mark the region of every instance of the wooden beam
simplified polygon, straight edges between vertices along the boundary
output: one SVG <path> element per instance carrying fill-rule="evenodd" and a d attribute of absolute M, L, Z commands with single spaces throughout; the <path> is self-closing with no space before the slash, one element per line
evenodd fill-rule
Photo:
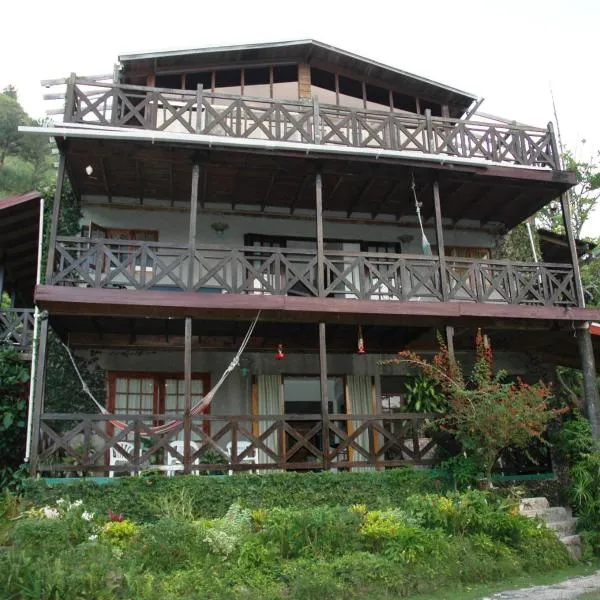
<path fill-rule="evenodd" d="M 449 294 L 448 280 L 446 268 L 445 250 L 444 246 L 442 221 L 441 206 L 439 190 L 439 183 L 437 179 L 433 182 L 434 210 L 437 246 L 439 259 L 440 278 L 442 295 L 444 301 L 447 301 Z"/>
<path fill-rule="evenodd" d="M 198 207 L 198 190 L 201 167 L 199 163 L 194 163 L 192 170 L 191 193 L 190 202 L 189 225 L 188 246 L 189 252 L 187 289 L 191 291 L 194 287 L 194 269 L 195 261 L 196 239 L 196 234 Z"/>
<path fill-rule="evenodd" d="M 41 417 L 43 410 L 46 369 L 47 342 L 48 332 L 48 318 L 40 320 L 39 329 L 37 357 L 36 378 L 30 383 L 33 387 L 33 404 L 31 426 L 30 465 L 29 469 L 30 477 L 37 476 L 38 466 L 39 444 Z"/>
<path fill-rule="evenodd" d="M 376 179 L 373 175 L 364 185 L 361 189 L 355 200 L 351 202 L 347 210 L 346 218 L 349 218 L 356 207 L 366 198 Z"/>
<path fill-rule="evenodd" d="M 174 185 L 175 176 L 174 171 L 174 165 L 172 162 L 169 166 L 169 189 L 170 203 L 171 207 L 173 207 L 175 202 Z"/>
<path fill-rule="evenodd" d="M 292 202 L 289 209 L 289 215 L 293 214 L 298 203 L 308 184 L 312 179 L 315 174 L 309 171 L 304 176 L 298 189 L 296 194 L 292 197 Z"/>
<path fill-rule="evenodd" d="M 326 327 L 324 322 L 319 322 L 319 354 L 320 376 L 321 409 L 322 423 L 322 446 L 324 462 L 323 467 L 329 469 L 329 422 L 328 381 L 327 358 L 326 333 Z"/>
<path fill-rule="evenodd" d="M 101 172 L 103 180 L 105 191 L 107 195 L 109 204 L 112 202 L 112 194 L 107 173 L 106 160 L 103 156 L 100 160 Z"/>
<path fill-rule="evenodd" d="M 192 396 L 191 382 L 192 368 L 192 349 L 191 345 L 192 339 L 192 321 L 191 317 L 185 317 L 185 336 L 184 359 L 184 466 L 184 474 L 190 474 L 192 461 L 191 443 L 192 423 L 191 418 Z"/>
<path fill-rule="evenodd" d="M 326 203 L 327 204 L 329 204 L 332 200 L 341 185 L 346 177 L 346 175 L 339 175 L 332 189 L 327 198 Z"/>
<path fill-rule="evenodd" d="M 248 320 L 253 318 L 258 310 L 264 311 L 261 320 L 288 322 L 331 322 L 396 324 L 401 323 L 414 326 L 437 326 L 445 320 L 454 325 L 464 320 L 463 327 L 479 320 L 497 325 L 508 319 L 536 322 L 550 321 L 571 322 L 600 321 L 600 308 L 578 308 L 558 306 L 541 306 L 467 302 L 415 302 L 359 300 L 342 298 L 322 298 L 295 296 L 231 294 L 211 294 L 183 291 L 178 293 L 166 291 L 77 288 L 62 286 L 41 285 L 36 287 L 35 295 L 36 303 L 53 314 L 126 317 L 134 316 L 148 318 L 183 317 L 187 315 L 204 319 Z"/>
<path fill-rule="evenodd" d="M 260 209 L 263 213 L 266 206 L 270 195 L 274 186 L 276 180 L 277 174 L 276 172 L 273 172 L 269 179 L 265 192 L 261 201 Z"/>
<path fill-rule="evenodd" d="M 138 159 L 135 163 L 136 165 L 136 177 L 138 189 L 139 201 L 140 204 L 143 204 L 144 196 L 144 182 L 143 175 L 141 163 Z"/>
<path fill-rule="evenodd" d="M 63 151 L 60 154 L 57 176 L 57 180 L 52 211 L 52 219 L 50 228 L 50 232 L 48 244 L 48 252 L 46 268 L 46 281 L 50 281 L 54 267 L 54 262 L 56 241 L 60 211 L 61 199 L 65 176 L 65 163 L 66 159 Z M 44 370 L 38 372 L 43 374 Z"/>
<path fill-rule="evenodd" d="M 407 183 L 404 181 L 397 181 L 392 183 L 390 188 L 383 194 L 382 198 L 373 210 L 370 217 L 374 220 L 383 208 L 395 194 L 398 188 L 401 184 L 405 185 Z"/>
<path fill-rule="evenodd" d="M 585 297 L 581 279 L 575 238 L 573 228 L 568 195 L 563 193 L 561 196 L 561 204 L 563 221 L 570 250 L 571 258 L 571 263 L 574 271 L 575 281 L 575 286 L 578 304 L 581 308 L 585 307 Z"/>
<path fill-rule="evenodd" d="M 590 422 L 593 436 L 596 441 L 600 441 L 600 400 L 598 387 L 593 344 L 588 322 L 581 327 L 577 328 L 577 336 L 583 376 L 584 408 L 585 415 Z"/>
<path fill-rule="evenodd" d="M 322 203 L 322 175 L 320 171 L 317 171 L 315 178 L 315 219 L 316 231 L 317 253 L 317 289 L 319 297 L 323 297 L 325 288 L 324 273 L 324 236 L 323 232 Z"/>

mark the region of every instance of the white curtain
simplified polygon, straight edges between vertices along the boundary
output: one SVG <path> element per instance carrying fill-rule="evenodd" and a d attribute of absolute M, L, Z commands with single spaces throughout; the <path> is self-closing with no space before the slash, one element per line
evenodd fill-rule
<path fill-rule="evenodd" d="M 260 375 L 257 377 L 258 389 L 258 411 L 259 415 L 283 415 L 282 406 L 283 408 L 281 379 L 281 375 Z M 274 430 L 263 442 L 268 448 L 278 454 L 278 433 Z M 271 463 L 275 462 L 271 456 L 262 450 L 258 450 L 258 463 Z M 260 436 L 272 425 L 274 421 L 261 420 L 258 424 L 258 430 Z"/>
<path fill-rule="evenodd" d="M 373 403 L 372 380 L 370 376 L 347 376 L 347 388 L 348 392 L 347 405 L 347 411 L 349 415 L 356 414 L 368 415 L 373 414 Z M 367 451 L 375 449 L 369 449 L 369 434 L 367 429 L 355 438 L 355 442 Z M 369 459 L 354 448 L 349 448 L 349 459 L 355 461 L 366 461 Z M 362 421 L 358 421 L 349 420 L 349 435 L 362 425 Z M 361 467 L 353 467 L 352 471 L 368 471 L 373 470 L 373 466 L 368 465 Z M 378 438 L 374 435 L 375 443 Z"/>

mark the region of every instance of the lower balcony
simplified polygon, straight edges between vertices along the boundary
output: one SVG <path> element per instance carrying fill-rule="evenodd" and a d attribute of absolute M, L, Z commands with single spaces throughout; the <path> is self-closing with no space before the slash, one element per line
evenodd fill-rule
<path fill-rule="evenodd" d="M 323 282 L 318 281 L 319 263 L 316 250 L 247 246 L 238 247 L 198 244 L 192 253 L 187 245 L 158 242 L 58 237 L 55 250 L 55 266 L 49 285 L 93 288 L 167 291 L 188 291 L 219 294 L 275 295 L 387 301 L 458 302 L 491 303 L 515 305 L 577 307 L 573 267 L 565 264 L 516 262 L 497 260 L 446 257 L 443 261 L 438 256 L 325 250 L 323 257 Z"/>
<path fill-rule="evenodd" d="M 7 345 L 15 348 L 20 351 L 30 352 L 33 342 L 34 320 L 34 309 L 30 308 L 10 308 L 10 309 L 0 309 L 0 345 Z"/>
<path fill-rule="evenodd" d="M 231 474 L 238 471 L 266 472 L 276 470 L 368 470 L 407 465 L 428 465 L 433 463 L 436 441 L 430 437 L 430 425 L 436 415 L 432 413 L 370 414 L 363 415 L 331 414 L 324 420 L 321 414 L 238 415 L 197 415 L 186 418 L 181 414 L 46 414 L 41 416 L 37 456 L 32 457 L 39 473 L 72 476 L 82 475 L 113 476 L 120 474 L 136 474 L 143 470 L 152 470 L 171 474 L 184 470 L 198 474 L 214 472 Z M 189 450 L 187 454 L 184 429 L 190 427 Z"/>

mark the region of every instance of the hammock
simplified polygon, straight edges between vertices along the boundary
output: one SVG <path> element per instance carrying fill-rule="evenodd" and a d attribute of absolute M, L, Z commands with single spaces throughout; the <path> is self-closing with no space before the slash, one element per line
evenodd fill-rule
<path fill-rule="evenodd" d="M 214 396 L 232 371 L 238 366 L 240 358 L 246 347 L 251 337 L 260 316 L 260 310 L 249 327 L 249 328 L 236 354 L 215 385 L 201 400 L 191 407 L 190 414 L 194 416 L 205 413 L 213 400 Z M 82 386 L 82 390 L 86 393 L 98 408 L 103 415 L 107 415 L 111 414 L 94 396 L 83 378 L 69 347 L 63 343 L 62 344 L 68 355 Z M 170 423 L 157 426 L 150 427 L 152 434 L 163 434 L 175 429 L 182 424 L 183 420 L 177 420 Z M 114 419 L 108 421 L 115 427 L 121 430 L 127 429 L 127 424 L 121 421 Z"/>
<path fill-rule="evenodd" d="M 411 169 L 411 175 L 412 181 L 411 186 L 413 193 L 415 203 L 416 213 L 419 223 L 422 235 L 421 243 L 422 247 L 423 253 L 430 256 L 432 255 L 432 251 L 431 246 L 425 234 L 420 210 L 421 204 L 418 200 L 416 192 L 415 180 L 414 179 L 414 174 Z"/>

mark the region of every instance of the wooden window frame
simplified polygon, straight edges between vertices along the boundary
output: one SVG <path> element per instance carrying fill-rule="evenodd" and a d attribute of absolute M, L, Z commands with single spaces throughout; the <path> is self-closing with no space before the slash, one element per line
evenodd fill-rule
<path fill-rule="evenodd" d="M 153 392 L 153 414 L 160 415 L 165 413 L 165 383 L 167 379 L 178 379 L 183 380 L 184 376 L 183 372 L 158 372 L 136 371 L 108 371 L 108 391 L 107 408 L 110 413 L 115 413 L 116 395 L 116 383 L 117 379 L 153 379 L 154 383 Z M 202 380 L 204 384 L 203 389 L 203 394 L 206 395 L 210 390 L 210 373 L 204 372 L 194 372 L 190 375 L 192 380 Z M 206 420 L 203 424 L 203 430 L 210 435 L 210 422 Z M 163 424 L 163 420 L 156 420 L 152 423 L 155 426 Z M 113 426 L 109 423 L 108 425 L 109 435 L 113 434 Z M 210 415 L 210 403 L 207 412 Z"/>

